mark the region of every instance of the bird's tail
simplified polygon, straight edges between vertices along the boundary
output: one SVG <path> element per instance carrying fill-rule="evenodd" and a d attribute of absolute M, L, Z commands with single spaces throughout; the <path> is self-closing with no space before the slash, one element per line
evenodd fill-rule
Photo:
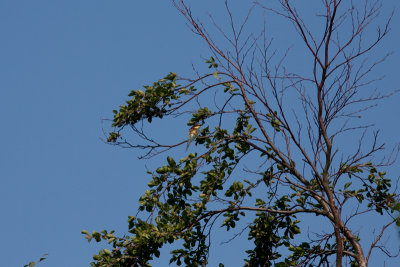
<path fill-rule="evenodd" d="M 187 144 L 185 152 L 187 152 L 188 149 L 190 145 L 191 141 L 190 138 L 187 143 Z"/>

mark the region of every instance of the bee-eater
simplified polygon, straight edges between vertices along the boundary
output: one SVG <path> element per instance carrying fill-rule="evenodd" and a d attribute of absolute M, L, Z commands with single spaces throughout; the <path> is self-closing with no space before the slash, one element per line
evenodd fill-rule
<path fill-rule="evenodd" d="M 187 151 L 189 147 L 191 142 L 195 140 L 199 134 L 200 127 L 201 126 L 196 123 L 189 129 L 189 132 L 187 144 L 186 151 Z"/>

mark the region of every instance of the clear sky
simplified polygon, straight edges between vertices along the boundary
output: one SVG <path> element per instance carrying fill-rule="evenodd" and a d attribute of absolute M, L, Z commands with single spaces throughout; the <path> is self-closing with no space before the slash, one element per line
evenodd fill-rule
<path fill-rule="evenodd" d="M 92 256 L 100 247 L 86 241 L 80 233 L 83 229 L 91 230 L 114 229 L 121 233 L 127 231 L 127 216 L 136 212 L 138 198 L 144 191 L 149 177 L 145 174 L 146 166 L 156 166 L 157 162 L 150 163 L 137 160 L 137 152 L 107 145 L 102 142 L 102 118 L 110 118 L 113 110 L 125 100 L 130 90 L 152 82 L 171 72 L 188 74 L 192 64 L 202 65 L 203 60 L 200 56 L 209 57 L 206 46 L 188 30 L 184 20 L 167 0 L 142 1 L 134 0 L 0 0 L 0 215 L 1 240 L 0 244 L 1 266 L 22 266 L 48 252 L 48 259 L 39 265 L 63 267 L 88 266 Z M 399 142 L 400 96 L 396 95 L 372 112 L 369 117 L 382 132 L 382 140 L 386 140 L 389 146 Z M 379 85 L 391 89 L 400 89 L 398 82 L 400 55 L 400 15 L 396 13 L 392 25 L 392 32 L 378 49 L 396 52 L 379 71 L 388 77 Z M 230 252 L 227 262 L 240 267 L 243 257 L 235 258 L 232 252 L 236 248 L 229 245 L 216 251 L 214 256 L 223 258 Z M 204 15 L 207 10 L 218 15 L 221 1 L 209 0 L 197 3 L 199 15 Z M 386 16 L 393 7 L 400 7 L 398 0 L 386 0 L 384 11 Z M 391 174 L 398 177 L 400 164 L 396 163 Z M 232 4 L 234 10 L 240 13 L 242 9 L 236 4 Z M 167 265 L 162 261 L 158 266 Z M 186 132 L 182 132 L 181 137 L 186 136 Z"/>

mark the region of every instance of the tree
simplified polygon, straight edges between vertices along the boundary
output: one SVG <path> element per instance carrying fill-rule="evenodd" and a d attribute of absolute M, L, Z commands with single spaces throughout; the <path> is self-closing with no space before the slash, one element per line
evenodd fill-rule
<path fill-rule="evenodd" d="M 92 266 L 147 266 L 165 244 L 180 241 L 182 245 L 171 251 L 171 263 L 189 266 L 207 265 L 212 233 L 219 224 L 227 231 L 240 226 L 254 245 L 247 252 L 246 266 L 341 266 L 346 265 L 366 267 L 374 249 L 380 249 L 390 257 L 390 251 L 380 242 L 390 224 L 400 225 L 395 213 L 400 211 L 399 196 L 392 187 L 393 180 L 385 176 L 385 168 L 394 162 L 397 150 L 381 160 L 377 159 L 384 147 L 378 139 L 378 132 L 359 122 L 361 114 L 393 93 L 382 94 L 372 87 L 380 78 L 372 77 L 376 66 L 383 62 L 389 54 L 372 61 L 367 58 L 388 33 L 392 13 L 372 38 L 368 33 L 380 14 L 382 1 L 360 1 L 322 0 L 309 3 L 315 11 L 320 23 L 310 25 L 301 14 L 301 4 L 290 0 L 281 0 L 278 5 L 268 6 L 268 2 L 254 4 L 241 24 L 237 26 L 227 3 L 226 8 L 232 33 L 225 31 L 214 22 L 215 28 L 230 46 L 219 45 L 200 21 L 194 18 L 189 7 L 181 0 L 172 2 L 186 19 L 192 30 L 206 42 L 212 55 L 206 62 L 210 70 L 201 75 L 196 69 L 194 78 L 184 78 L 173 73 L 141 90 L 133 90 L 128 101 L 114 112 L 112 128 L 107 140 L 111 144 L 144 150 L 142 158 L 147 159 L 163 153 L 183 150 L 189 140 L 180 140 L 173 144 L 162 144 L 150 136 L 147 127 L 158 119 L 168 120 L 178 116 L 187 119 L 187 126 L 201 126 L 190 150 L 197 150 L 179 160 L 168 155 L 166 164 L 149 173 L 152 178 L 148 184 L 149 188 L 140 199 L 139 215 L 129 217 L 129 236 L 117 237 L 113 231 L 83 232 L 88 240 L 107 241 L 113 248 L 101 250 L 95 257 Z M 260 34 L 245 34 L 246 25 L 255 9 L 262 9 L 270 15 L 279 16 L 294 26 L 299 38 L 298 45 L 308 57 L 306 67 L 294 73 L 284 65 L 287 60 L 298 57 L 285 50 L 274 49 L 266 25 Z M 368 213 L 382 214 L 382 225 L 375 226 L 378 231 L 371 244 L 363 243 L 362 236 L 351 222 Z M 324 221 L 330 228 L 315 232 L 303 233 L 311 219 Z M 139 139 L 133 142 L 123 136 L 126 130 L 132 130 Z M 352 147 L 342 140 L 350 137 L 354 142 Z"/>

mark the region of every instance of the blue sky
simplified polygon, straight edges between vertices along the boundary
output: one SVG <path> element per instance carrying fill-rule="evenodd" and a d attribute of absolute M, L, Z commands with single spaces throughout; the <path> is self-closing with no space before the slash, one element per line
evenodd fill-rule
<path fill-rule="evenodd" d="M 115 229 L 121 233 L 127 230 L 127 216 L 136 213 L 138 196 L 145 190 L 148 177 L 145 173 L 146 167 L 156 166 L 157 162 L 138 161 L 137 152 L 106 145 L 100 139 L 102 135 L 101 118 L 111 118 L 111 111 L 124 102 L 130 90 L 153 82 L 171 71 L 188 75 L 192 64 L 201 65 L 203 61 L 200 56 L 209 57 L 206 46 L 188 30 L 184 20 L 173 7 L 170 1 L 100 0 L 75 0 L 65 1 L 43 0 L 1 0 L 0 5 L 0 145 L 0 205 L 2 238 L 0 242 L 1 266 L 21 266 L 48 252 L 48 259 L 39 266 L 88 266 L 92 256 L 101 247 L 92 243 L 88 244 L 81 234 L 81 230 Z M 389 147 L 399 141 L 399 95 L 395 95 L 368 116 L 382 132 L 382 140 L 387 141 Z M 398 84 L 400 53 L 400 18 L 397 13 L 392 24 L 392 32 L 378 49 L 396 52 L 378 71 L 388 77 L 379 85 L 391 89 L 400 89 Z M 199 15 L 203 15 L 206 10 L 220 15 L 221 5 L 208 1 L 197 4 Z M 392 8 L 400 6 L 397 0 L 387 0 L 384 11 L 388 14 Z M 217 249 L 216 257 L 233 251 L 234 246 Z M 392 175 L 399 176 L 399 164 L 395 164 Z M 240 5 L 233 4 L 234 11 L 240 12 Z M 242 259 L 232 257 L 232 262 Z M 187 132 L 182 132 L 183 139 Z"/>

